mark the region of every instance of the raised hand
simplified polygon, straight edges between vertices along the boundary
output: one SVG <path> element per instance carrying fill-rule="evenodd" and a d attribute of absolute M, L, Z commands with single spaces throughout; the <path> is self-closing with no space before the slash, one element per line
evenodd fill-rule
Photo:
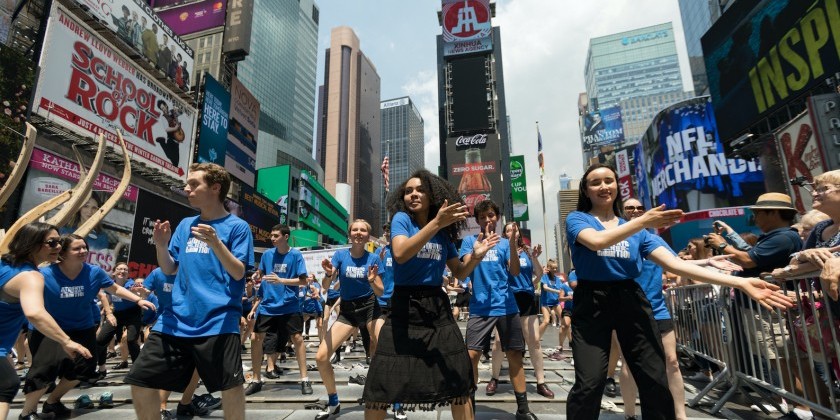
<path fill-rule="evenodd" d="M 191 231 L 194 237 L 212 247 L 220 242 L 215 230 L 212 226 L 204 224 L 199 224 L 191 228 Z"/>
<path fill-rule="evenodd" d="M 442 228 L 458 222 L 466 220 L 469 215 L 466 205 L 462 203 L 449 204 L 448 200 L 445 199 L 435 218 L 438 222 L 439 226 Z"/>
<path fill-rule="evenodd" d="M 172 234 L 169 221 L 164 221 L 156 220 L 154 224 L 153 236 L 153 240 L 155 245 L 164 247 L 168 246 Z"/>
<path fill-rule="evenodd" d="M 678 209 L 672 210 L 665 210 L 665 205 L 664 204 L 651 209 L 638 218 L 641 220 L 645 228 L 662 228 L 669 227 L 679 222 L 679 221 L 683 215 L 683 211 Z"/>
<path fill-rule="evenodd" d="M 731 255 L 718 255 L 709 258 L 708 262 L 710 266 L 725 271 L 743 271 L 743 267 L 730 261 Z"/>
<path fill-rule="evenodd" d="M 370 283 L 374 281 L 378 275 L 378 266 L 377 264 L 373 264 L 369 266 L 367 277 L 368 278 L 368 282 Z"/>
<path fill-rule="evenodd" d="M 325 258 L 324 258 L 321 263 L 322 268 L 324 269 L 325 273 L 328 277 L 333 275 L 334 268 L 329 259 Z"/>
<path fill-rule="evenodd" d="M 530 252 L 531 256 L 536 259 L 542 254 L 542 244 L 538 244 L 532 248 Z"/>
<path fill-rule="evenodd" d="M 488 225 L 485 232 L 479 234 L 473 246 L 473 253 L 475 258 L 483 259 L 487 252 L 500 242 L 501 238 L 496 232 L 491 232 Z"/>
<path fill-rule="evenodd" d="M 766 309 L 771 311 L 774 307 L 779 308 L 784 310 L 793 306 L 793 299 L 779 292 L 780 288 L 778 285 L 766 282 L 757 278 L 745 278 L 740 288 L 754 300 L 760 304 Z"/>

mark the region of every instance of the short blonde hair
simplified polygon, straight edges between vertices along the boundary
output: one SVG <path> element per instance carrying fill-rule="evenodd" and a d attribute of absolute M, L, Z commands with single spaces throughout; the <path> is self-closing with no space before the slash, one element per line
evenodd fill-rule
<path fill-rule="evenodd" d="M 814 184 L 818 185 L 821 184 L 831 184 L 840 185 L 840 170 L 834 170 L 826 172 L 821 174 L 814 177 Z"/>
<path fill-rule="evenodd" d="M 371 233 L 372 229 L 372 225 L 367 221 L 364 219 L 354 219 L 348 226 L 348 232 L 347 230 L 348 236 L 350 233 L 353 225 L 357 223 L 364 223 L 367 229 L 368 233 Z"/>
<path fill-rule="evenodd" d="M 811 210 L 801 217 L 799 225 L 808 230 L 812 230 L 816 224 L 822 221 L 829 219 L 830 217 L 826 214 L 818 210 Z"/>

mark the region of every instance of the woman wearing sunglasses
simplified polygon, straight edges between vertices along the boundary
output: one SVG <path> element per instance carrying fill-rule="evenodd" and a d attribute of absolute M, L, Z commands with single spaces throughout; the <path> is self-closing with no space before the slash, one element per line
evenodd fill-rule
<path fill-rule="evenodd" d="M 137 304 L 141 308 L 155 310 L 154 305 L 115 283 L 106 272 L 99 267 L 86 262 L 89 251 L 86 240 L 75 234 L 62 236 L 59 248 L 59 262 L 40 269 L 44 279 L 44 305 L 50 315 L 54 316 L 60 328 L 73 340 L 82 344 L 89 351 L 96 351 L 96 326 L 91 309 L 91 303 L 98 293 L 103 290 Z M 25 400 L 22 413 L 35 413 L 38 402 L 48 388 L 58 378 L 62 378 L 43 404 L 43 413 L 53 413 L 57 417 L 68 417 L 72 411 L 60 402 L 61 397 L 76 386 L 80 380 L 87 380 L 96 377 L 96 359 L 68 358 L 61 350 L 59 343 L 48 339 L 37 325 L 30 338 L 30 345 L 33 355 L 33 363 L 27 374 L 24 385 Z"/>
<path fill-rule="evenodd" d="M 44 307 L 44 279 L 36 267 L 42 263 L 55 261 L 58 257 L 61 246 L 58 232 L 54 225 L 35 222 L 23 226 L 10 242 L 9 253 L 3 255 L 0 261 L 0 323 L 0 418 L 7 418 L 10 405 L 20 386 L 20 380 L 7 356 L 16 339 L 26 318 L 46 336 L 60 344 L 60 349 L 72 357 L 81 356 L 90 360 L 91 352 L 80 344 L 71 340 L 50 315 Z M 20 418 L 38 418 L 34 413 L 27 413 Z"/>

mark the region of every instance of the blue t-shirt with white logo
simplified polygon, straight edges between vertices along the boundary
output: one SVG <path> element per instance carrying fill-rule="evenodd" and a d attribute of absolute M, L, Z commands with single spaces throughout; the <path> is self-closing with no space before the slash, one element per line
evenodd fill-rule
<path fill-rule="evenodd" d="M 155 310 L 152 310 L 144 308 L 142 311 L 141 321 L 144 326 L 151 325 L 156 321 L 160 314 L 160 304 L 159 300 L 156 295 L 150 294 L 146 299 L 155 306 Z"/>
<path fill-rule="evenodd" d="M 74 331 L 92 328 L 96 325 L 90 308 L 91 303 L 102 288 L 109 288 L 114 282 L 106 272 L 97 266 L 85 263 L 82 270 L 73 280 L 69 279 L 60 269 L 58 264 L 52 264 L 40 270 L 44 278 L 44 306 L 63 331 Z M 129 301 L 135 307 L 136 303 Z"/>
<path fill-rule="evenodd" d="M 198 216 L 189 217 L 182 220 L 174 232 L 169 247 L 169 252 L 178 266 L 175 282 L 172 291 L 172 316 L 163 317 L 154 325 L 153 330 L 166 334 L 184 337 L 201 337 L 225 334 L 239 334 L 239 321 L 242 314 L 241 298 L 244 292 L 245 282 L 243 278 L 235 279 L 225 270 L 220 261 L 207 244 L 192 236 L 191 228 L 200 224 L 210 225 L 215 229 L 216 235 L 237 260 L 241 261 L 247 269 L 254 265 L 253 246 L 253 237 L 248 223 L 233 215 L 229 214 L 221 218 L 208 221 L 200 220 Z"/>
<path fill-rule="evenodd" d="M 340 281 L 337 277 L 336 279 L 334 279 L 330 285 L 330 287 L 327 291 L 327 299 L 336 299 L 340 297 L 340 288 L 341 286 Z"/>
<path fill-rule="evenodd" d="M 378 264 L 379 272 L 383 285 L 384 290 L 382 295 L 377 298 L 378 302 L 381 307 L 388 306 L 390 299 L 393 294 L 394 284 L 394 278 L 393 259 L 391 251 L 391 246 L 387 245 L 382 252 L 382 256 Z"/>
<path fill-rule="evenodd" d="M 274 284 L 263 280 L 257 294 L 260 301 L 257 313 L 261 315 L 276 316 L 301 312 L 301 301 L 299 297 L 299 285 L 292 285 Z M 305 263 L 303 256 L 299 250 L 292 248 L 286 254 L 282 254 L 276 248 L 263 254 L 260 264 L 260 270 L 264 275 L 272 272 L 282 279 L 298 279 L 307 275 Z"/>
<path fill-rule="evenodd" d="M 7 302 L 3 299 L 0 299 L 0 335 L 0 357 L 6 357 L 11 349 L 14 345 L 21 331 L 21 327 L 26 320 L 20 302 Z M 30 263 L 25 263 L 18 265 L 11 265 L 4 261 L 0 261 L 0 290 L 14 277 L 23 272 L 39 270 L 35 266 Z"/>
<path fill-rule="evenodd" d="M 508 265 L 510 254 L 510 245 L 507 239 L 502 238 L 499 243 L 489 250 L 482 260 L 474 269 L 470 276 L 473 285 L 470 303 L 470 316 L 501 316 L 518 313 L 518 307 L 508 281 L 509 274 Z M 472 252 L 477 236 L 473 235 L 463 239 L 460 255 L 462 257 Z"/>
<path fill-rule="evenodd" d="M 320 297 L 314 297 L 311 292 L 313 288 L 319 291 L 321 287 L 320 282 L 314 281 L 309 285 L 303 286 L 305 297 L 302 307 L 302 312 L 309 314 L 321 313 L 323 310 L 322 302 Z"/>
<path fill-rule="evenodd" d="M 562 280 L 559 276 L 555 275 L 553 279 L 547 274 L 543 274 L 541 278 L 541 286 L 542 288 L 540 296 L 540 306 L 555 306 L 559 304 L 559 294 L 551 291 L 545 291 L 545 286 L 557 290 L 561 290 Z"/>
<path fill-rule="evenodd" d="M 128 300 L 122 298 L 111 293 L 107 291 L 106 292 L 113 307 L 113 312 L 120 312 L 136 308 L 137 306 L 135 302 Z M 128 279 L 122 287 L 129 291 L 134 284 L 134 280 Z"/>
<path fill-rule="evenodd" d="M 360 258 L 353 258 L 349 249 L 341 249 L 334 254 L 332 260 L 332 264 L 338 274 L 338 278 L 341 282 L 340 296 L 343 301 L 349 301 L 368 297 L 374 293 L 368 281 L 368 268 L 379 263 L 378 255 L 365 251 Z"/>
<path fill-rule="evenodd" d="M 662 267 L 655 263 L 646 259 L 643 263 L 642 272 L 635 280 L 640 286 L 645 293 L 651 305 L 655 320 L 667 320 L 672 318 L 666 305 L 662 287 L 662 279 L 663 271 Z M 670 247 L 659 236 L 654 236 L 672 255 L 676 255 Z"/>
<path fill-rule="evenodd" d="M 519 275 L 515 276 L 510 275 L 509 280 L 510 286 L 513 293 L 525 292 L 530 294 L 533 296 L 535 293 L 532 277 L 534 268 L 529 255 L 524 250 L 518 254 L 520 265 L 520 271 Z"/>
<path fill-rule="evenodd" d="M 158 312 L 164 313 L 172 310 L 172 292 L 175 281 L 176 275 L 167 275 L 158 267 L 151 272 L 145 279 L 143 283 L 143 286 L 157 297 L 159 306 Z"/>
<path fill-rule="evenodd" d="M 595 217 L 587 213 L 576 211 L 568 215 L 566 223 L 566 231 L 568 242 L 571 246 L 572 259 L 579 279 L 590 281 L 608 281 L 631 280 L 637 278 L 642 272 L 642 261 L 651 253 L 662 245 L 656 236 L 643 229 L 635 234 L 605 249 L 594 251 L 577 242 L 578 235 L 583 229 L 592 228 L 599 231 L 606 230 Z M 619 226 L 627 222 L 623 219 L 619 218 Z"/>
<path fill-rule="evenodd" d="M 447 261 L 458 256 L 457 250 L 445 231 L 440 230 L 436 233 L 429 242 L 423 245 L 419 252 L 404 263 L 400 263 L 394 260 L 394 284 L 402 286 L 433 286 L 440 287 L 442 283 L 442 277 Z M 407 213 L 399 212 L 393 216 L 391 224 L 391 239 L 399 236 L 412 237 L 422 229 Z"/>

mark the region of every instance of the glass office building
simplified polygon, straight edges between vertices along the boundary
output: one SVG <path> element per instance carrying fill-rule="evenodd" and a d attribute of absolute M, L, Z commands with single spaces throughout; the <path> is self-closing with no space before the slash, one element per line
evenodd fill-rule
<path fill-rule="evenodd" d="M 623 100 L 635 97 L 682 91 L 682 83 L 672 24 L 670 22 L 662 24 L 590 39 L 585 70 L 586 91 L 590 100 L 590 109 L 594 110 L 607 108 L 618 104 Z"/>
<path fill-rule="evenodd" d="M 287 164 L 322 175 L 323 171 L 312 157 L 312 135 L 314 126 L 319 8 L 312 0 L 254 0 L 250 55 L 238 64 L 237 77 L 254 95 L 261 103 L 260 124 L 256 163 L 257 168 Z"/>
<path fill-rule="evenodd" d="M 392 191 L 409 177 L 415 171 L 425 167 L 424 158 L 424 121 L 414 103 L 408 96 L 384 101 L 380 104 L 381 120 L 381 156 L 389 156 L 389 183 Z M 386 192 L 383 185 L 380 190 L 383 204 L 380 218 L 384 222 L 390 220 L 385 203 Z"/>
<path fill-rule="evenodd" d="M 707 2 L 692 0 L 679 0 L 679 5 L 690 68 L 692 76 L 694 91 L 697 96 L 708 94 L 708 83 L 701 42 L 702 36 L 720 16 L 722 12 L 733 1 L 727 0 L 711 0 Z"/>

